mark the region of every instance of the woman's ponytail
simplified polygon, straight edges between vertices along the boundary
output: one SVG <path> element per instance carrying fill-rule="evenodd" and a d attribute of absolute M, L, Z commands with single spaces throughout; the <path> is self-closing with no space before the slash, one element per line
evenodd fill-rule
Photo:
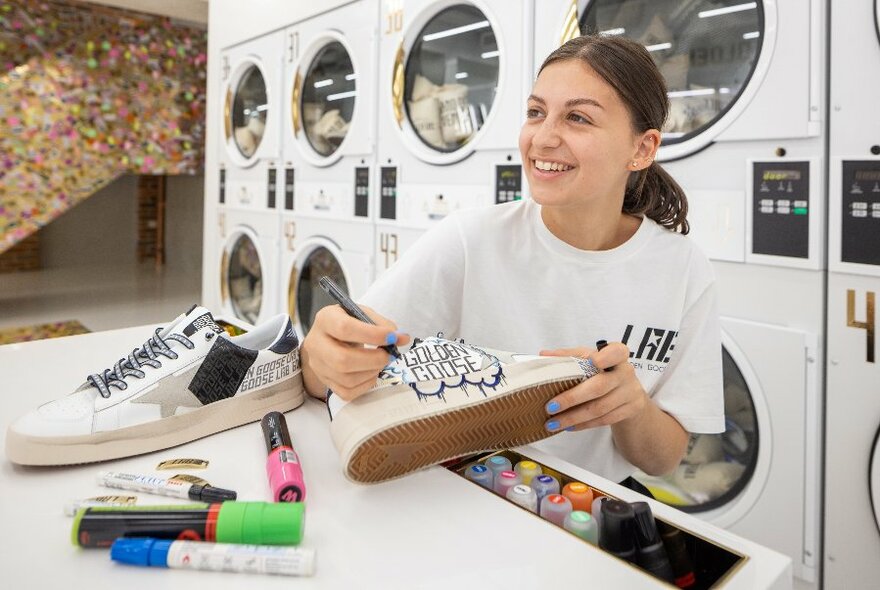
<path fill-rule="evenodd" d="M 687 199 L 683 190 L 677 182 L 656 162 L 652 162 L 650 166 L 633 175 L 633 179 L 627 188 L 624 199 L 623 212 L 636 215 L 644 215 L 670 230 L 685 234 L 689 233 L 689 225 L 686 218 L 688 211 Z"/>

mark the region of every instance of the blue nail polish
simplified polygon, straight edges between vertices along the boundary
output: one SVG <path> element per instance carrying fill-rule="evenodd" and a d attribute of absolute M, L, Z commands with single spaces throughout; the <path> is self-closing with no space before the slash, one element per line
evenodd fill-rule
<path fill-rule="evenodd" d="M 565 431 L 572 432 L 570 431 L 574 431 L 574 426 L 570 426 L 570 427 L 565 428 Z"/>
<path fill-rule="evenodd" d="M 390 332 L 386 337 L 386 345 L 392 345 L 397 343 L 398 339 L 397 334 L 394 332 Z"/>
<path fill-rule="evenodd" d="M 551 401 L 546 405 L 546 409 L 548 413 L 553 413 L 557 412 L 560 408 L 560 404 L 555 401 Z"/>
<path fill-rule="evenodd" d="M 545 426 L 548 431 L 554 431 L 559 429 L 560 425 L 558 421 L 554 420 L 547 422 Z"/>

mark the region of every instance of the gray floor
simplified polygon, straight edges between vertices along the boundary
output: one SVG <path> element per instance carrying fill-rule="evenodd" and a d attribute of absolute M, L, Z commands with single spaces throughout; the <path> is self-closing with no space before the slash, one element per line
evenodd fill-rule
<path fill-rule="evenodd" d="M 192 304 L 200 302 L 201 278 L 199 273 L 187 272 L 167 268 L 159 272 L 150 264 L 137 265 L 53 268 L 32 272 L 0 274 L 0 328 L 15 327 L 68 320 L 77 320 L 92 331 L 97 331 L 164 322 L 187 310 Z"/>

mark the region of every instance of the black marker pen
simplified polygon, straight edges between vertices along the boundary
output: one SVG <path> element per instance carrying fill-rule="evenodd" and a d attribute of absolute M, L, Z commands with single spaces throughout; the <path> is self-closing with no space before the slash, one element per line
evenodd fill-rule
<path fill-rule="evenodd" d="M 607 341 L 603 339 L 604 340 L 600 340 L 596 341 L 596 344 L 597 352 L 600 351 L 608 345 Z M 610 371 L 614 368 L 612 367 L 608 367 L 610 368 L 605 368 L 604 371 Z"/>
<path fill-rule="evenodd" d="M 349 316 L 371 325 L 377 325 L 356 305 L 329 277 L 325 276 L 319 280 L 320 286 L 324 289 L 327 294 L 336 301 Z M 380 347 L 396 358 L 401 357 L 400 353 L 395 345 L 386 345 Z"/>

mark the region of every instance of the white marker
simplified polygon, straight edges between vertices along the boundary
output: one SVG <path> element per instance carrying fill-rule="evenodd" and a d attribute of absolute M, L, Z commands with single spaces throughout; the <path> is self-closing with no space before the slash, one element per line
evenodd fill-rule
<path fill-rule="evenodd" d="M 229 490 L 171 479 L 166 479 L 153 476 L 132 474 L 116 472 L 100 472 L 97 477 L 97 483 L 106 487 L 131 491 L 136 491 L 203 502 L 213 503 L 236 499 L 236 492 Z"/>

